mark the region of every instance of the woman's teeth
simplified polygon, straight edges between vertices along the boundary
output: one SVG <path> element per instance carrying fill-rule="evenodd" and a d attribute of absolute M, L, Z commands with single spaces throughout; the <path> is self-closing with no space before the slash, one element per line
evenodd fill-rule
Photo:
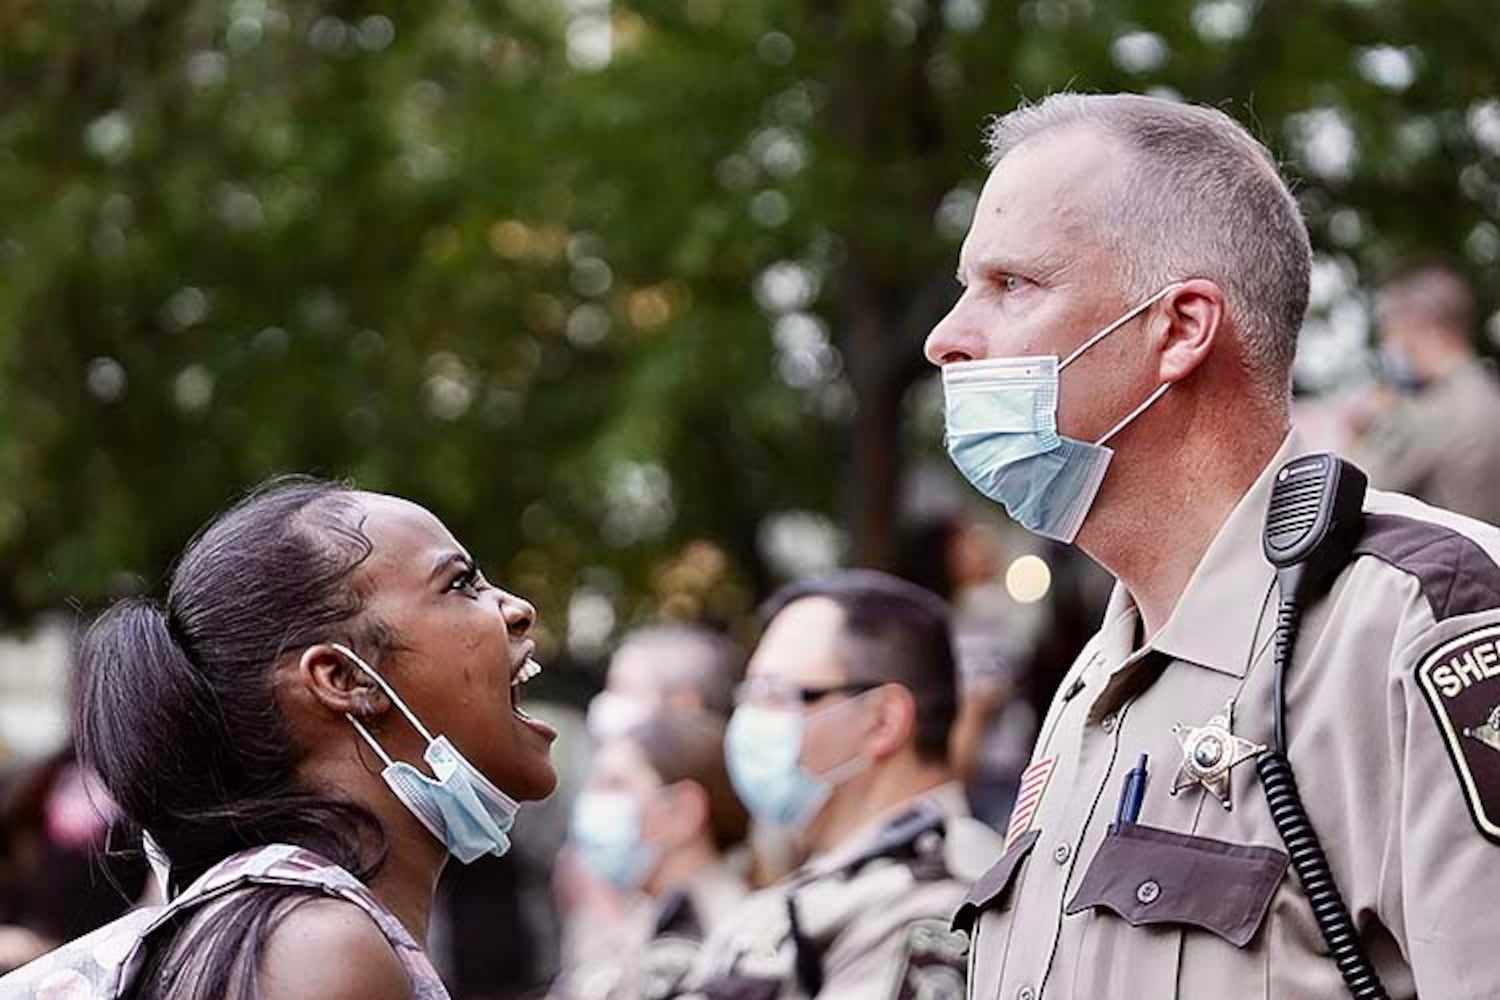
<path fill-rule="evenodd" d="M 510 686 L 513 692 L 512 707 L 513 713 L 524 721 L 530 721 L 530 717 L 521 708 L 519 704 L 523 694 L 523 687 L 526 683 L 541 674 L 543 668 L 535 659 L 528 658 L 512 679 Z"/>
<path fill-rule="evenodd" d="M 518 671 L 511 681 L 511 687 L 516 688 L 539 675 L 542 671 L 542 666 L 535 660 L 529 658 Z"/>
<path fill-rule="evenodd" d="M 523 697 L 524 685 L 541 674 L 543 669 L 540 663 L 528 657 L 512 679 L 510 687 L 512 691 L 511 707 L 514 714 L 522 723 L 546 737 L 549 743 L 556 738 L 557 734 L 550 726 L 534 718 L 524 711 L 519 704 Z"/>

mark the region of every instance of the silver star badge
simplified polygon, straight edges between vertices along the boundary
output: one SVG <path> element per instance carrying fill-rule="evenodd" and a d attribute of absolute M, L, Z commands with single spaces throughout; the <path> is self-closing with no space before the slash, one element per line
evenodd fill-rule
<path fill-rule="evenodd" d="M 1464 736 L 1474 739 L 1496 751 L 1500 751 L 1500 705 L 1490 710 L 1485 724 L 1471 728 L 1466 727 L 1463 731 Z"/>
<path fill-rule="evenodd" d="M 1175 724 L 1172 731 L 1178 738 L 1183 750 L 1184 760 L 1171 789 L 1172 796 L 1196 784 L 1214 793 L 1226 810 L 1232 809 L 1229 777 L 1232 768 L 1264 751 L 1266 747 L 1238 737 L 1232 733 L 1233 700 L 1203 726 L 1191 727 Z"/>

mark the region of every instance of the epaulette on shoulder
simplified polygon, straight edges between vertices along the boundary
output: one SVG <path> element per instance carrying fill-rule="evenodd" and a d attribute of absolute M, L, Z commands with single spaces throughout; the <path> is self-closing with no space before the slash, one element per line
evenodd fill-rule
<path fill-rule="evenodd" d="M 1474 540 L 1451 528 L 1427 520 L 1394 514 L 1366 514 L 1362 535 L 1353 554 L 1372 556 L 1416 578 L 1437 621 L 1500 607 L 1500 565 Z"/>
<path fill-rule="evenodd" d="M 922 867 L 925 874 L 926 865 L 934 859 L 941 865 L 941 848 L 946 826 L 943 814 L 931 808 L 916 807 L 891 821 L 868 847 L 838 869 L 846 877 L 851 877 L 873 861 L 884 859 L 904 861 Z"/>
<path fill-rule="evenodd" d="M 657 936 L 668 935 L 699 940 L 704 937 L 704 929 L 690 895 L 685 889 L 673 889 L 666 893 L 659 903 L 652 933 Z"/>

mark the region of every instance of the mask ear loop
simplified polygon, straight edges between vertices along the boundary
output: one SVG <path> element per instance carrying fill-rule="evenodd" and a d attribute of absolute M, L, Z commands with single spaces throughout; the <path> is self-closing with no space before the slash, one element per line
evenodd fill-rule
<path fill-rule="evenodd" d="M 372 678 L 408 721 L 429 744 L 435 742 L 434 737 L 410 710 L 387 682 L 354 651 L 340 643 L 334 642 L 331 646 L 351 660 Z M 395 763 L 374 738 L 362 723 L 350 713 L 345 712 L 346 718 L 388 767 Z"/>
<path fill-rule="evenodd" d="M 1158 292 L 1092 336 L 1060 362 L 1058 367 L 1059 373 L 1092 347 L 1125 324 L 1134 319 L 1168 294 L 1182 286 L 1184 282 L 1175 282 L 1164 287 Z"/>
<path fill-rule="evenodd" d="M 836 787 L 867 770 L 873 763 L 861 753 L 857 752 L 847 760 L 830 768 L 825 772 L 813 775 L 828 784 L 830 788 Z M 804 720 L 819 711 L 833 711 L 847 705 L 855 704 L 891 682 L 886 682 L 861 692 L 845 700 L 815 711 L 808 716 L 804 716 Z M 807 769 L 799 761 L 798 766 Z"/>
<path fill-rule="evenodd" d="M 1158 400 L 1172 387 L 1172 383 L 1163 383 L 1147 397 L 1147 399 L 1128 414 L 1098 440 L 1094 443 L 1098 446 L 1103 446 L 1113 437 L 1121 431 Z"/>
<path fill-rule="evenodd" d="M 1181 287 L 1185 282 L 1174 282 L 1164 287 L 1158 292 L 1091 337 L 1071 353 L 1059 365 L 1059 372 L 1104 338 L 1135 318 L 1173 291 Z M 1171 383 L 1163 383 L 1142 402 L 1095 442 L 1095 446 L 1103 446 L 1163 396 L 1171 387 Z"/>

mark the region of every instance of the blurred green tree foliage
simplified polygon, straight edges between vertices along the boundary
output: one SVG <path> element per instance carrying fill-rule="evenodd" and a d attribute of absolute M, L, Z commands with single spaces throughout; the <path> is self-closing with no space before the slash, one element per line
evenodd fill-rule
<path fill-rule="evenodd" d="M 982 119 L 1057 88 L 1161 90 L 1221 106 L 1248 123 L 1290 163 L 1327 270 L 1351 283 L 1416 250 L 1442 249 L 1468 262 L 1492 306 L 1500 247 L 1500 38 L 1492 0 L 533 0 L 410 3 L 291 0 L 0 0 L 0 622 L 156 584 L 195 526 L 243 489 L 276 470 L 311 470 L 421 499 L 446 519 L 502 583 L 533 598 L 555 624 L 572 615 L 583 654 L 617 622 L 657 613 L 740 619 L 789 562 L 828 557 L 828 524 L 841 526 L 846 559 L 890 563 L 905 452 L 900 428 L 926 375 L 920 340 L 953 298 L 955 254 L 982 177 Z"/>

